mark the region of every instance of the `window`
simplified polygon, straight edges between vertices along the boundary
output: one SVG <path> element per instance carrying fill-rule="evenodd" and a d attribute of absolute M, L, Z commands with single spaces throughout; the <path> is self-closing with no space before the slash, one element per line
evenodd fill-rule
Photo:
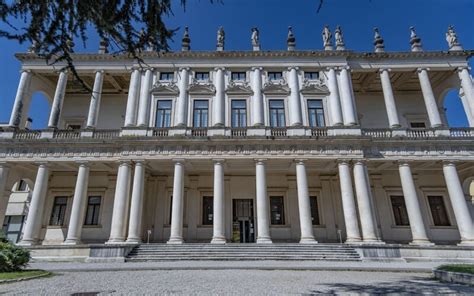
<path fill-rule="evenodd" d="M 411 128 L 420 129 L 426 128 L 426 126 L 425 122 L 410 122 L 410 126 Z"/>
<path fill-rule="evenodd" d="M 284 104 L 284 100 L 270 100 L 269 102 L 270 114 L 270 126 L 273 127 L 284 127 L 285 125 L 285 115 Z"/>
<path fill-rule="evenodd" d="M 307 101 L 308 109 L 308 113 L 309 123 L 310 127 L 324 127 L 325 125 L 324 113 L 323 104 L 322 100 L 309 100 Z"/>
<path fill-rule="evenodd" d="M 304 78 L 310 80 L 315 80 L 319 78 L 319 72 L 304 72 Z"/>
<path fill-rule="evenodd" d="M 155 127 L 160 128 L 166 128 L 171 126 L 171 117 L 172 101 L 170 100 L 158 100 L 157 103 L 157 109 Z"/>
<path fill-rule="evenodd" d="M 282 72 L 268 72 L 268 79 L 271 81 L 277 80 L 281 80 L 282 78 Z"/>
<path fill-rule="evenodd" d="M 195 75 L 195 79 L 199 80 L 200 81 L 205 81 L 209 80 L 209 72 L 196 72 Z"/>
<path fill-rule="evenodd" d="M 23 180 L 21 180 L 18 182 L 17 191 L 21 191 L 22 192 L 27 191 L 28 187 L 27 183 L 22 179 Z"/>
<path fill-rule="evenodd" d="M 271 224 L 274 225 L 283 225 L 285 224 L 284 213 L 284 206 L 283 197 L 281 196 L 271 196 L 270 198 L 271 218 Z"/>
<path fill-rule="evenodd" d="M 246 73 L 244 72 L 232 72 L 231 75 L 231 79 L 235 81 L 245 81 L 246 79 Z"/>
<path fill-rule="evenodd" d="M 246 127 L 247 120 L 246 101 L 247 100 L 232 100 L 231 103 L 231 126 L 234 127 Z"/>
<path fill-rule="evenodd" d="M 213 197 L 211 196 L 203 196 L 202 211 L 203 214 L 202 219 L 202 224 L 205 225 L 213 225 Z"/>
<path fill-rule="evenodd" d="M 81 125 L 79 124 L 68 124 L 66 129 L 69 130 L 81 130 Z"/>
<path fill-rule="evenodd" d="M 3 223 L 3 231 L 6 239 L 14 243 L 16 243 L 19 241 L 22 231 L 25 216 L 21 215 L 16 215 L 12 216 L 5 216 L 5 219 Z"/>
<path fill-rule="evenodd" d="M 174 77 L 174 73 L 172 72 L 162 72 L 161 71 L 159 80 L 168 81 L 172 81 Z"/>
<path fill-rule="evenodd" d="M 392 209 L 394 215 L 395 221 L 395 225 L 400 226 L 409 226 L 409 221 L 406 207 L 405 203 L 404 196 L 391 196 L 390 199 L 391 199 Z"/>
<path fill-rule="evenodd" d="M 101 197 L 99 196 L 89 196 L 88 199 L 87 207 L 86 212 L 86 217 L 84 225 L 98 225 L 99 223 L 99 216 L 101 201 Z"/>
<path fill-rule="evenodd" d="M 195 100 L 194 103 L 193 122 L 193 126 L 198 128 L 203 127 L 207 127 L 208 125 L 208 101 L 206 100 Z"/>
<path fill-rule="evenodd" d="M 449 217 L 448 219 L 446 208 L 443 200 L 443 196 L 428 196 L 428 200 L 433 220 L 435 226 L 450 226 Z"/>
<path fill-rule="evenodd" d="M 319 210 L 317 196 L 310 196 L 310 204 L 312 221 L 312 225 L 320 225 Z"/>
<path fill-rule="evenodd" d="M 61 196 L 57 196 L 59 197 L 55 197 L 52 211 L 49 225 L 56 226 L 61 226 L 64 224 L 66 208 L 67 206 L 67 197 Z"/>

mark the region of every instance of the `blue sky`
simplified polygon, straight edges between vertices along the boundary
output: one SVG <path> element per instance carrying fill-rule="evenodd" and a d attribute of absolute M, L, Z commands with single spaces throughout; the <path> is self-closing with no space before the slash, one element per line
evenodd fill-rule
<path fill-rule="evenodd" d="M 263 50 L 286 49 L 287 26 L 292 26 L 296 37 L 297 49 L 313 49 L 318 50 L 322 48 L 321 31 L 324 25 L 328 24 L 333 30 L 336 25 L 342 25 L 347 49 L 359 51 L 373 51 L 373 27 L 379 27 L 384 38 L 387 51 L 400 51 L 409 50 L 409 27 L 413 25 L 421 38 L 425 50 L 446 50 L 447 46 L 444 35 L 449 24 L 454 25 L 459 38 L 465 49 L 474 49 L 474 0 L 326 0 L 320 12 L 316 13 L 319 0 L 223 0 L 223 4 L 216 3 L 212 4 L 206 0 L 187 0 L 186 11 L 179 5 L 180 1 L 175 0 L 174 14 L 166 21 L 171 28 L 181 28 L 171 45 L 173 50 L 179 49 L 183 26 L 189 26 L 192 41 L 191 46 L 193 50 L 215 50 L 216 31 L 219 26 L 224 26 L 226 34 L 226 50 L 250 50 L 250 29 L 258 26 Z M 14 41 L 0 39 L 0 59 L 2 67 L 0 73 L 0 122 L 8 121 L 18 85 L 20 64 L 13 56 L 15 52 L 24 52 L 29 45 L 19 45 Z M 467 126 L 467 121 L 459 100 L 454 92 L 448 95 L 445 106 L 448 110 L 448 119 L 451 126 Z M 29 115 L 34 119 L 34 128 L 41 128 L 45 126 L 50 108 L 39 95 L 34 95 L 32 108 Z M 86 48 L 77 51 L 97 51 L 98 41 L 92 33 Z"/>

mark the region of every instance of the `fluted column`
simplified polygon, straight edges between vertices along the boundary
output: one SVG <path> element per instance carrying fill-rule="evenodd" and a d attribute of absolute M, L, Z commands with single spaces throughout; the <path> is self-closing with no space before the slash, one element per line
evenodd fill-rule
<path fill-rule="evenodd" d="M 40 231 L 43 223 L 43 213 L 44 205 L 46 198 L 48 188 L 49 170 L 47 163 L 40 163 L 38 169 L 27 217 L 23 232 L 23 236 L 20 245 L 33 245 L 38 244 L 39 240 Z"/>
<path fill-rule="evenodd" d="M 104 76 L 104 71 L 100 70 L 98 71 L 97 71 L 95 75 L 95 79 L 90 104 L 87 121 L 87 128 L 96 128 L 98 120 L 102 91 L 103 82 Z"/>
<path fill-rule="evenodd" d="M 389 124 L 390 128 L 398 128 L 401 126 L 399 121 L 398 112 L 396 106 L 395 100 L 389 74 L 390 69 L 381 69 L 379 70 L 382 87 L 384 98 Z"/>
<path fill-rule="evenodd" d="M 420 206 L 414 182 L 409 164 L 405 162 L 401 162 L 399 165 L 399 170 L 404 198 L 409 221 L 411 231 L 412 235 L 412 240 L 411 244 L 416 245 L 432 245 L 428 237 L 426 232 L 426 228 L 424 223 Z"/>
<path fill-rule="evenodd" d="M 55 93 L 51 109 L 51 111 L 48 123 L 48 128 L 54 128 L 52 129 L 58 128 L 59 121 L 65 94 L 67 83 L 67 71 L 61 71 L 59 76 Z"/>
<path fill-rule="evenodd" d="M 173 189 L 171 221 L 170 233 L 170 237 L 167 243 L 170 244 L 179 244 L 183 243 L 183 238 L 182 234 L 183 230 L 183 219 L 184 197 L 184 160 L 174 160 L 174 178 Z"/>
<path fill-rule="evenodd" d="M 473 219 L 470 215 L 466 200 L 464 194 L 458 174 L 454 163 L 450 162 L 445 162 L 443 165 L 443 170 L 444 176 L 447 186 L 449 196 L 456 220 L 461 237 L 461 241 L 460 245 L 474 245 L 474 226 Z"/>
<path fill-rule="evenodd" d="M 131 127 L 136 126 L 137 122 L 137 113 L 139 96 L 140 92 L 141 80 L 141 71 L 138 69 L 133 69 L 130 82 L 127 103 L 125 121 L 124 125 L 127 127 Z"/>
<path fill-rule="evenodd" d="M 10 166 L 8 163 L 4 163 L 0 162 L 0 221 L 4 221 L 5 214 L 9 199 L 9 196 L 6 196 L 6 194 L 5 189 L 9 173 Z"/>
<path fill-rule="evenodd" d="M 302 126 L 302 113 L 301 106 L 300 91 L 298 75 L 299 67 L 289 67 L 289 77 L 288 81 L 290 90 L 291 91 L 289 101 L 289 118 L 291 126 Z"/>
<path fill-rule="evenodd" d="M 213 127 L 223 127 L 225 124 L 225 68 L 220 67 L 215 69 L 216 73 L 215 84 L 216 92 L 213 109 Z"/>
<path fill-rule="evenodd" d="M 434 128 L 442 126 L 442 123 L 440 115 L 437 104 L 428 75 L 427 69 L 423 68 L 419 68 L 417 71 L 424 100 L 430 122 L 431 127 Z"/>
<path fill-rule="evenodd" d="M 470 109 L 470 114 L 474 117 L 474 87 L 473 85 L 471 76 L 467 67 L 461 67 L 459 68 L 458 69 L 458 75 L 461 82 L 461 86 L 463 90 L 465 96 L 469 107 Z M 472 118 L 473 121 L 474 119 L 474 118 Z"/>
<path fill-rule="evenodd" d="M 107 244 L 122 243 L 125 241 L 126 235 L 125 233 L 127 229 L 127 220 L 129 204 L 130 194 L 131 169 L 131 165 L 129 161 L 122 161 L 119 166 L 118 171 L 115 192 L 113 208 L 110 237 Z"/>
<path fill-rule="evenodd" d="M 127 243 L 141 243 L 142 239 L 141 240 L 142 218 L 144 197 L 145 181 L 145 171 L 146 169 L 144 161 L 139 160 L 135 162 L 135 167 L 132 190 L 130 214 Z"/>
<path fill-rule="evenodd" d="M 342 203 L 344 219 L 346 231 L 346 243 L 352 243 L 361 241 L 361 237 L 360 233 L 356 206 L 352 184 L 350 169 L 350 165 L 348 161 L 341 160 L 338 164 Z"/>
<path fill-rule="evenodd" d="M 372 195 L 370 186 L 367 174 L 367 170 L 366 165 L 363 161 L 357 161 L 354 165 L 354 179 L 358 206 L 363 238 L 363 242 L 370 243 L 378 242 L 376 231 L 376 225 L 374 217 L 374 213 L 372 211 Z"/>
<path fill-rule="evenodd" d="M 330 110 L 331 118 L 331 122 L 333 126 L 339 126 L 343 125 L 343 120 L 339 92 L 336 72 L 334 68 L 329 68 L 326 73 L 327 73 L 327 83 L 330 94 L 329 97 Z"/>
<path fill-rule="evenodd" d="M 226 243 L 225 232 L 225 219 L 224 204 L 225 200 L 224 191 L 224 173 L 223 160 L 214 160 L 214 185 L 213 208 L 213 237 L 211 243 Z"/>
<path fill-rule="evenodd" d="M 256 160 L 256 198 L 257 220 L 257 243 L 272 243 L 270 232 L 270 225 L 269 210 L 270 212 L 269 199 L 267 193 L 266 175 L 265 160 Z"/>
<path fill-rule="evenodd" d="M 13 107 L 9 123 L 9 127 L 19 127 L 21 123 L 22 116 L 23 116 L 25 101 L 29 92 L 31 81 L 32 73 L 28 70 L 22 70 L 18 87 Z"/>
<path fill-rule="evenodd" d="M 187 117 L 188 95 L 189 73 L 189 68 L 180 68 L 179 87 L 179 94 L 176 105 L 175 120 L 175 126 L 186 127 L 187 125 Z"/>
<path fill-rule="evenodd" d="M 264 117 L 264 106 L 262 90 L 262 67 L 252 67 L 253 75 L 253 79 L 252 88 L 253 92 L 252 105 L 252 126 L 265 126 Z"/>
<path fill-rule="evenodd" d="M 341 67 L 340 72 L 339 87 L 341 100 L 342 110 L 344 125 L 349 126 L 358 124 L 358 121 L 356 117 L 355 103 L 354 97 L 350 75 L 348 71 L 350 70 L 346 67 Z"/>
<path fill-rule="evenodd" d="M 80 163 L 79 166 L 75 189 L 72 206 L 70 219 L 68 228 L 67 237 L 64 244 L 69 244 L 74 245 L 81 244 L 81 240 L 82 228 L 84 221 L 87 202 L 87 198 L 89 178 L 89 167 L 88 163 Z"/>
<path fill-rule="evenodd" d="M 317 243 L 314 236 L 313 229 L 310 202 L 305 164 L 303 160 L 297 160 L 296 163 L 297 190 L 298 194 L 298 202 L 300 223 L 301 233 L 300 243 Z"/>
<path fill-rule="evenodd" d="M 137 126 L 142 127 L 148 127 L 149 124 L 150 110 L 151 92 L 150 94 L 152 84 L 153 74 L 153 69 L 149 68 L 145 71 L 141 85 L 140 97 L 139 104 Z"/>

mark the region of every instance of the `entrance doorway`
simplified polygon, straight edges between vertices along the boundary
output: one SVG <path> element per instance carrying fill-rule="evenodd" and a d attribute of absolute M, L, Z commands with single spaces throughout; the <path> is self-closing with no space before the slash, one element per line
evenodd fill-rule
<path fill-rule="evenodd" d="M 253 213 L 253 199 L 233 199 L 233 229 L 232 242 L 241 243 L 251 243 L 255 242 L 255 229 Z"/>

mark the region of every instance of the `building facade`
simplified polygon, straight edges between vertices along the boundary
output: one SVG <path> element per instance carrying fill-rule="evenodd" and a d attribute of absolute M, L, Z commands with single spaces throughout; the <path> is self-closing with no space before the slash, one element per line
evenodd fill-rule
<path fill-rule="evenodd" d="M 20 245 L 74 245 L 86 243 L 115 244 L 149 242 L 269 243 L 288 242 L 312 243 L 337 242 L 369 244 L 406 243 L 417 245 L 450 244 L 473 245 L 474 149 L 474 89 L 467 62 L 474 52 L 462 49 L 452 29 L 447 33 L 449 51 L 423 51 L 420 40 L 413 29 L 408 52 L 385 52 L 382 36 L 376 31 L 374 52 L 346 51 L 340 27 L 335 32 L 335 47 L 329 29 L 323 31 L 324 50 L 300 51 L 295 49 L 295 39 L 290 29 L 287 51 L 261 51 L 257 29 L 252 32 L 252 51 L 225 51 L 222 31 L 215 51 L 192 51 L 189 47 L 189 34 L 185 33 L 182 51 L 161 53 L 150 50 L 141 53 L 142 63 L 123 55 L 112 55 L 103 48 L 96 54 L 74 54 L 76 69 L 91 93 L 70 72 L 48 65 L 33 52 L 16 54 L 23 67 L 10 121 L 0 130 L 0 218 L 8 230 L 13 215 L 8 211 L 22 182 L 28 185 L 27 214 L 21 233 Z M 48 98 L 51 107 L 47 130 L 26 129 L 31 96 L 39 91 Z M 449 128 L 443 106 L 444 96 L 453 89 L 459 92 L 469 124 L 467 128 Z"/>

